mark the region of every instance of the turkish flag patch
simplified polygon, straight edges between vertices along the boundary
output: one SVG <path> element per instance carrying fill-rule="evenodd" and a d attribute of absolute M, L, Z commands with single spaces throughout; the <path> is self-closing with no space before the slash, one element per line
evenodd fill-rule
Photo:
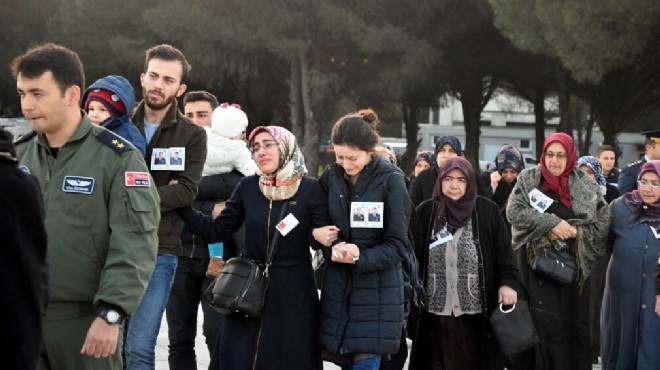
<path fill-rule="evenodd" d="M 130 187 L 150 187 L 150 177 L 148 172 L 141 172 L 125 171 L 125 186 Z"/>

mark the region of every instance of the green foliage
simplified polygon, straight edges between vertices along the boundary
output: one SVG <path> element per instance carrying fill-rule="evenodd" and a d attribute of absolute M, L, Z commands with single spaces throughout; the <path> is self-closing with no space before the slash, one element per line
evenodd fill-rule
<path fill-rule="evenodd" d="M 578 81 L 594 83 L 600 82 L 607 72 L 632 64 L 644 51 L 649 44 L 650 37 L 660 24 L 660 2 L 652 0 L 615 0 L 611 1 L 591 0 L 578 1 L 536 0 L 532 1 L 520 0 L 489 0 L 495 14 L 495 24 L 516 46 L 529 51 L 543 54 L 558 58 Z"/>

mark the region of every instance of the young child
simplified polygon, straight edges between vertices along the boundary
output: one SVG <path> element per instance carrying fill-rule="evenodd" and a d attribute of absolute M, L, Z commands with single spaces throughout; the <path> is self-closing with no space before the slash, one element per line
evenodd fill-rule
<path fill-rule="evenodd" d="M 208 176 L 238 171 L 244 176 L 249 176 L 255 174 L 257 167 L 245 142 L 245 133 L 249 120 L 238 104 L 223 103 L 215 109 L 212 115 L 211 127 L 204 127 L 207 133 L 207 157 L 203 171 L 202 176 Z M 222 243 L 209 244 L 209 254 L 211 258 L 208 267 L 206 276 L 212 278 L 218 275 L 224 263 L 222 259 L 223 247 Z M 225 200 L 220 198 L 217 202 Z"/>
<path fill-rule="evenodd" d="M 134 104 L 135 96 L 133 88 L 129 82 L 124 77 L 116 75 L 110 75 L 98 80 L 88 87 L 83 95 L 84 109 L 94 124 L 100 125 L 120 136 L 130 142 L 141 154 L 144 159 L 146 152 L 146 139 L 132 122 L 130 118 Z"/>

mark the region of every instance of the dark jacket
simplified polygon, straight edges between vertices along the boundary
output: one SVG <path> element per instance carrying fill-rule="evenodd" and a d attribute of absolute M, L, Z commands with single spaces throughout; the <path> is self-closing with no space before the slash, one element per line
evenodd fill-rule
<path fill-rule="evenodd" d="M 355 265 L 331 262 L 331 248 L 322 248 L 327 262 L 322 291 L 319 339 L 322 349 L 333 354 L 358 354 L 363 353 L 386 354 L 396 353 L 399 347 L 404 321 L 404 303 L 403 280 L 401 262 L 404 249 L 409 247 L 408 231 L 411 208 L 403 173 L 395 166 L 376 156 L 362 171 L 355 186 L 351 188 L 341 166 L 334 164 L 327 167 L 320 179 L 321 184 L 327 194 L 330 219 L 340 230 L 339 239 L 357 245 L 361 254 Z M 350 228 L 351 201 L 366 202 L 383 202 L 383 228 Z"/>
<path fill-rule="evenodd" d="M 472 222 L 474 238 L 478 248 L 481 272 L 479 277 L 482 294 L 483 325 L 484 331 L 482 337 L 482 367 L 485 369 L 502 360 L 498 345 L 488 324 L 488 318 L 498 304 L 498 291 L 500 286 L 507 285 L 518 292 L 518 272 L 513 259 L 510 233 L 501 215 L 498 207 L 495 203 L 484 197 L 478 196 L 475 209 L 472 214 Z M 433 200 L 427 200 L 417 207 L 417 213 L 421 221 L 424 240 L 423 246 L 429 245 L 433 226 L 436 205 Z M 418 250 L 418 257 L 423 278 L 426 284 L 428 263 L 428 247 Z M 413 329 L 415 337 L 424 337 L 422 333 L 426 328 L 418 327 Z M 417 369 L 414 362 L 415 350 L 413 345 L 410 369 Z"/>
<path fill-rule="evenodd" d="M 216 203 L 230 198 L 236 186 L 244 176 L 235 170 L 233 172 L 202 177 L 199 187 L 198 195 L 195 201 L 192 205 L 194 209 L 200 211 L 206 215 L 210 216 Z M 193 258 L 209 258 L 208 242 L 201 237 L 191 233 L 185 224 L 181 234 L 181 239 L 183 251 L 182 256 Z M 224 243 L 234 243 L 233 238 L 228 240 Z M 235 249 L 236 245 L 229 248 Z"/>
<path fill-rule="evenodd" d="M 414 206 L 417 207 L 424 201 L 432 198 L 433 192 L 437 181 L 438 173 L 438 168 L 434 166 L 429 169 L 422 171 L 412 182 L 410 189 L 410 197 Z M 477 194 L 483 196 L 488 196 L 484 181 L 478 169 L 474 170 L 477 183 Z"/>
<path fill-rule="evenodd" d="M 180 112 L 177 107 L 177 101 L 174 100 L 162 123 L 155 133 L 147 147 L 147 163 L 149 163 L 154 148 L 185 147 L 185 171 L 155 170 L 150 170 L 160 197 L 160 205 L 161 219 L 158 232 L 159 244 L 158 253 L 180 254 L 182 250 L 180 238 L 182 222 L 175 210 L 192 204 L 196 197 L 207 152 L 206 133 L 203 128 L 197 126 Z M 134 123 L 144 136 L 144 101 L 142 101 L 135 110 L 132 118 Z M 168 185 L 172 179 L 177 181 L 177 185 Z"/>
<path fill-rule="evenodd" d="M 328 225 L 327 208 L 324 192 L 315 179 L 304 177 L 296 194 L 291 198 L 284 215 L 292 214 L 300 223 L 285 236 L 280 235 L 269 274 L 269 285 L 261 319 L 247 318 L 241 315 L 225 316 L 221 333 L 216 341 L 211 368 L 238 370 L 256 369 L 271 370 L 285 369 L 322 370 L 322 361 L 316 340 L 318 317 L 318 293 L 315 286 L 309 250 L 310 235 L 312 228 Z M 211 242 L 226 241 L 243 223 L 250 232 L 246 234 L 246 257 L 261 261 L 265 261 L 268 242 L 277 231 L 275 227 L 285 201 L 268 201 L 259 190 L 259 176 L 248 176 L 241 181 L 221 214 L 215 221 L 189 208 L 182 215 L 192 231 Z M 224 253 L 225 258 L 235 257 L 238 252 L 226 246 Z"/>
<path fill-rule="evenodd" d="M 0 284 L 0 295 L 6 300 L 0 307 L 0 317 L 5 318 L 0 325 L 0 329 L 4 334 L 0 340 L 0 353 L 4 369 L 35 369 L 41 345 L 41 319 L 46 302 L 47 284 L 46 262 L 47 246 L 47 237 L 44 225 L 44 213 L 41 193 L 35 179 L 18 169 L 15 150 L 11 142 L 12 134 L 0 129 L 0 223 Z"/>
<path fill-rule="evenodd" d="M 616 185 L 619 181 L 620 173 L 620 169 L 616 167 L 614 167 L 610 173 L 609 175 L 605 175 L 606 181 L 610 184 L 614 184 Z"/>
<path fill-rule="evenodd" d="M 108 90 L 116 94 L 125 106 L 128 112 L 130 112 L 135 103 L 135 96 L 133 88 L 129 82 L 123 76 L 111 75 L 96 81 L 85 90 L 82 100 L 83 104 L 86 102 L 89 92 L 95 89 L 103 89 Z M 146 139 L 135 126 L 131 121 L 129 113 L 119 117 L 111 117 L 100 124 L 102 126 L 127 140 L 136 147 L 144 159 L 146 152 Z"/>
<path fill-rule="evenodd" d="M 642 166 L 647 162 L 646 157 L 628 164 L 621 172 L 619 177 L 618 186 L 621 194 L 624 194 L 638 188 L 637 182 L 637 178 Z"/>

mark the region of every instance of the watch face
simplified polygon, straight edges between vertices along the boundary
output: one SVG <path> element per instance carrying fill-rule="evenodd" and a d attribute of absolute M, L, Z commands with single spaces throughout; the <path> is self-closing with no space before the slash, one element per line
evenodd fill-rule
<path fill-rule="evenodd" d="M 106 317 L 108 322 L 112 323 L 116 323 L 118 322 L 120 317 L 118 313 L 115 311 L 109 310 L 111 311 L 107 311 Z"/>

